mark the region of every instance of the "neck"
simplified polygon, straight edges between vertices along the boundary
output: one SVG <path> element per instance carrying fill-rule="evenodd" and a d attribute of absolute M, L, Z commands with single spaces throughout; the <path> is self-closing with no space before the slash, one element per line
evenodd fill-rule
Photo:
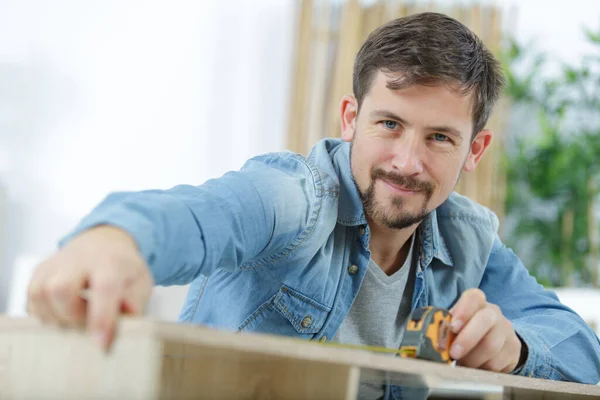
<path fill-rule="evenodd" d="M 408 255 L 411 242 L 410 238 L 414 233 L 419 225 L 418 223 L 404 229 L 392 229 L 375 223 L 369 219 L 370 237 L 370 244 L 371 258 L 387 275 L 391 275 L 400 269 L 404 263 Z"/>

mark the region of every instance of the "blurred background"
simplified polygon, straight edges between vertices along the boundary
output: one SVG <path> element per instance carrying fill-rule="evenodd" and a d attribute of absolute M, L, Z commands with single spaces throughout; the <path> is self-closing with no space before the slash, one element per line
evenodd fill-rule
<path fill-rule="evenodd" d="M 598 222 L 600 179 L 600 3 L 594 0 L 548 1 L 537 0 L 425 1 L 293 0 L 163 1 L 0 0 L 0 313 L 24 315 L 26 284 L 35 265 L 55 250 L 57 241 L 111 191 L 170 187 L 180 183 L 197 184 L 241 166 L 246 159 L 260 153 L 289 149 L 304 154 L 322 137 L 339 137 L 338 105 L 342 94 L 351 93 L 351 77 L 354 55 L 370 31 L 393 18 L 428 10 L 449 13 L 473 29 L 502 61 L 510 83 L 488 126 L 496 132 L 494 143 L 475 172 L 464 176 L 456 190 L 491 208 L 500 218 L 502 239 L 514 250 L 541 284 L 556 291 L 564 302 L 573 307 L 598 331 L 600 324 L 600 228 Z M 176 321 L 188 287 L 156 287 L 147 313 L 152 317 Z"/>

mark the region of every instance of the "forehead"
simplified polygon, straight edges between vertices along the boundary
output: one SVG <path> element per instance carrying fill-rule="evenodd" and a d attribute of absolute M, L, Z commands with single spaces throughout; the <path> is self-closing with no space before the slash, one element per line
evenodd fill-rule
<path fill-rule="evenodd" d="M 463 125 L 466 120 L 472 127 L 474 93 L 464 94 L 461 90 L 461 85 L 445 83 L 423 85 L 418 84 L 396 89 L 397 82 L 402 82 L 403 77 L 402 73 L 393 73 L 378 71 L 374 77 L 369 91 L 366 95 L 363 102 L 370 109 L 385 109 L 399 114 L 414 113 L 420 114 L 429 118 L 441 119 L 446 123 L 454 122 Z M 468 126 L 461 129 L 469 129 Z"/>

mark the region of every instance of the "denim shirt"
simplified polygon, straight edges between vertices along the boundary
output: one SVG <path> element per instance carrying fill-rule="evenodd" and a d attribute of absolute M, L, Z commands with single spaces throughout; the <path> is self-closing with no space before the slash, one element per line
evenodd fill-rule
<path fill-rule="evenodd" d="M 349 161 L 349 144 L 338 139 L 324 139 L 316 144 L 307 158 L 291 152 L 269 153 L 248 160 L 241 169 L 207 181 L 200 186 L 180 185 L 170 189 L 112 193 L 102 202 L 59 244 L 63 245 L 75 234 L 98 224 L 112 224 L 129 232 L 136 241 L 157 285 L 191 285 L 179 319 L 184 323 L 202 324 L 231 331 L 279 334 L 312 340 L 332 339 L 352 306 L 368 267 L 370 232 L 359 196 L 353 181 Z M 493 212 L 454 192 L 448 199 L 422 222 L 417 230 L 418 260 L 411 308 L 429 305 L 450 308 L 467 288 L 481 288 L 490 303 L 497 304 L 528 348 L 527 361 L 515 374 L 548 379 L 593 383 L 600 382 L 600 341 L 589 326 L 572 310 L 561 304 L 554 293 L 544 289 L 528 272 L 516 255 L 502 243 L 498 235 L 498 220 Z"/>

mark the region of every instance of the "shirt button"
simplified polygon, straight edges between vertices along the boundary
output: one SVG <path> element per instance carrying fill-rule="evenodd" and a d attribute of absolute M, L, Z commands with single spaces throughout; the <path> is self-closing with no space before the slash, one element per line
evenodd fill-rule
<path fill-rule="evenodd" d="M 366 230 L 364 226 L 360 226 L 359 231 L 361 236 L 365 235 L 366 231 Z"/>
<path fill-rule="evenodd" d="M 348 267 L 348 270 L 349 274 L 353 275 L 357 273 L 358 269 L 358 267 L 357 266 L 353 264 Z"/>
<path fill-rule="evenodd" d="M 310 316 L 306 316 L 302 321 L 301 323 L 302 327 L 306 328 L 310 326 L 312 322 L 312 318 Z"/>
<path fill-rule="evenodd" d="M 319 341 L 320 342 L 324 342 L 328 339 L 326 338 L 328 337 L 324 336 L 320 338 Z"/>

